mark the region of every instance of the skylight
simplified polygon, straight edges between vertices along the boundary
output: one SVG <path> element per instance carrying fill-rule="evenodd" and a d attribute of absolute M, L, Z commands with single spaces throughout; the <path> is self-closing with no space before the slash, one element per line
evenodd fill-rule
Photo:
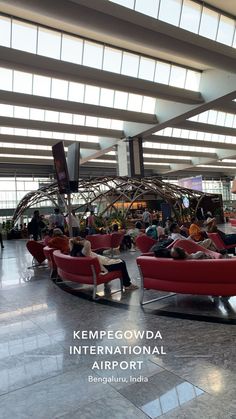
<path fill-rule="evenodd" d="M 36 130 L 19 128 L 3 127 L 0 126 L 0 134 L 12 136 L 14 135 L 17 136 L 21 136 L 41 138 L 50 139 L 55 139 L 59 141 L 61 140 L 70 141 L 76 141 L 88 143 L 99 143 L 99 137 L 97 136 L 88 135 L 74 134 L 59 132 L 48 131 L 44 130 Z"/>
<path fill-rule="evenodd" d="M 231 47 L 236 48 L 236 34 L 235 30 L 236 20 L 225 15 L 196 1 L 190 0 L 126 0 L 108 0 L 112 2 L 131 9 L 154 18 L 184 29 L 191 32 Z"/>
<path fill-rule="evenodd" d="M 146 148 L 150 148 L 157 149 L 182 151 L 193 152 L 214 153 L 216 152 L 215 148 L 202 147 L 194 146 L 179 145 L 173 144 L 167 144 L 169 143 L 164 144 L 156 142 L 155 143 L 153 142 L 146 141 L 143 143 L 143 147 Z"/>
<path fill-rule="evenodd" d="M 64 80 L 60 80 L 55 78 L 37 75 L 0 67 L 0 89 L 16 92 L 24 93 L 65 100 L 102 106 L 110 107 L 132 111 L 155 114 L 156 99 L 155 98 L 109 89 Z"/>
<path fill-rule="evenodd" d="M 39 121 L 60 123 L 74 125 L 95 127 L 111 129 L 118 130 L 123 130 L 123 121 L 103 118 L 94 117 L 55 111 L 32 108 L 2 104 L 0 102 L 0 116 L 12 117 Z"/>
<path fill-rule="evenodd" d="M 235 136 L 231 136 L 211 133 L 207 133 L 202 131 L 195 131 L 191 130 L 168 127 L 164 129 L 156 132 L 155 131 L 154 137 L 155 139 L 155 135 L 161 136 L 166 137 L 164 136 L 178 138 L 189 139 L 207 142 L 214 142 L 230 144 L 236 144 L 236 138 Z"/>
<path fill-rule="evenodd" d="M 188 69 L 169 63 L 163 63 L 162 61 L 132 53 L 113 47 L 92 41 L 85 40 L 77 36 L 68 35 L 56 30 L 47 29 L 36 24 L 24 22 L 20 20 L 10 18 L 0 15 L 0 45 L 44 56 L 63 61 L 69 62 L 119 74 L 160 83 L 162 83 L 190 90 L 198 91 L 201 76 L 201 72 L 194 70 Z M 165 77 L 164 72 L 166 67 L 169 77 Z M 180 74 L 176 79 L 175 73 Z M 191 83 L 188 82 L 191 78 Z"/>
<path fill-rule="evenodd" d="M 221 126 L 233 128 L 236 128 L 236 118 L 235 114 L 231 113 L 228 113 L 220 111 L 213 110 L 210 110 L 203 112 L 188 119 L 191 121 L 202 123 L 206 123 Z"/>

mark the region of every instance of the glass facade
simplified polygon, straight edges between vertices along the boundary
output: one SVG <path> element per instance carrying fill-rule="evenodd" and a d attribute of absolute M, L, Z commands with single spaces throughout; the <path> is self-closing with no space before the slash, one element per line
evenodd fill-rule
<path fill-rule="evenodd" d="M 41 183 L 45 183 L 45 179 L 43 180 L 39 178 L 11 178 L 13 177 L 8 178 L 0 177 L 0 195 L 1 209 L 15 209 L 17 205 L 24 196 L 29 192 L 38 189 Z M 45 201 L 47 202 L 37 204 L 38 207 L 48 205 L 52 205 L 50 201 Z"/>

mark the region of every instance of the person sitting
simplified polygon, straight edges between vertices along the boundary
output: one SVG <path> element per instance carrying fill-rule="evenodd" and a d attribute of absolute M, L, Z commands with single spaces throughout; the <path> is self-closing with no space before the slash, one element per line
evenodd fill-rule
<path fill-rule="evenodd" d="M 181 235 L 182 235 L 187 238 L 188 236 L 189 238 L 189 229 L 186 224 L 187 223 L 183 223 L 180 227 Z"/>
<path fill-rule="evenodd" d="M 62 230 L 58 228 L 54 228 L 53 231 L 51 240 L 48 241 L 48 246 L 55 249 L 60 250 L 64 253 L 69 253 L 69 238 L 63 234 Z"/>
<path fill-rule="evenodd" d="M 176 260 L 195 259 L 193 260 L 208 259 L 214 259 L 214 257 L 201 251 L 199 251 L 190 254 L 186 252 L 183 248 L 179 247 L 175 247 L 170 249 L 165 248 L 161 248 L 154 252 L 155 256 L 161 258 L 171 258 Z"/>
<path fill-rule="evenodd" d="M 69 245 L 70 247 L 70 255 L 74 257 L 96 257 L 99 261 L 100 266 L 103 273 L 115 271 L 121 271 L 122 275 L 123 285 L 127 291 L 131 291 L 135 290 L 139 288 L 136 284 L 132 283 L 127 270 L 126 264 L 123 260 L 119 259 L 112 259 L 95 253 L 91 251 L 91 244 L 88 240 L 78 237 L 76 238 L 70 239 Z"/>
<path fill-rule="evenodd" d="M 43 238 L 43 244 L 46 246 L 48 246 L 49 241 L 52 239 L 53 234 L 53 230 L 46 229 L 45 234 Z"/>
<path fill-rule="evenodd" d="M 107 249 L 102 252 L 103 255 L 107 255 L 112 253 L 114 255 L 119 255 L 120 253 L 120 245 L 115 248 L 113 248 Z M 119 234 L 119 226 L 116 222 L 115 224 L 113 224 L 111 232 L 108 234 L 117 233 Z M 106 233 L 105 231 L 102 233 L 101 229 L 100 231 L 100 234 L 107 234 Z"/>
<path fill-rule="evenodd" d="M 115 223 L 114 225 L 113 223 L 112 230 L 111 232 L 114 233 L 112 232 L 116 233 L 119 232 L 119 227 L 117 223 Z"/>
<path fill-rule="evenodd" d="M 135 224 L 135 228 L 131 229 L 128 230 L 124 237 L 124 243 L 128 249 L 133 252 L 134 251 L 136 251 L 136 238 L 141 234 L 142 224 L 139 220 Z"/>
<path fill-rule="evenodd" d="M 236 234 L 226 234 L 217 228 L 216 221 L 216 219 L 214 218 L 208 217 L 205 224 L 206 226 L 207 232 L 212 233 L 218 233 L 218 234 L 221 238 L 223 241 L 225 245 L 235 245 L 236 243 Z"/>
<path fill-rule="evenodd" d="M 203 239 L 204 241 L 205 236 L 204 232 L 201 229 L 198 223 L 198 219 L 196 217 L 192 217 L 191 222 L 191 224 L 189 228 L 189 234 L 194 241 L 197 242 L 201 242 Z"/>
<path fill-rule="evenodd" d="M 152 238 L 155 240 L 159 240 L 165 237 L 165 235 L 164 228 L 160 225 L 159 221 L 154 219 L 152 222 L 152 225 L 147 228 L 145 232 L 147 236 Z"/>
<path fill-rule="evenodd" d="M 187 238 L 182 235 L 181 234 L 180 228 L 177 223 L 172 223 L 170 227 L 170 231 L 171 235 L 170 234 L 171 239 L 176 240 L 184 239 L 188 240 L 192 240 L 192 236 L 191 235 Z M 207 239 L 200 241 L 197 243 L 207 249 L 214 250 L 212 251 L 217 251 L 217 250 L 211 239 Z"/>

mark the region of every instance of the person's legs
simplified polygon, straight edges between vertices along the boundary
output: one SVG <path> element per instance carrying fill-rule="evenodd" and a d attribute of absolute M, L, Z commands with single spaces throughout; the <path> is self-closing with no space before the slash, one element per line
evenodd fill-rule
<path fill-rule="evenodd" d="M 0 242 L 1 248 L 4 248 L 2 237 L 2 235 L 0 232 Z"/>
<path fill-rule="evenodd" d="M 79 228 L 77 227 L 72 227 L 72 233 L 73 237 L 75 237 L 79 236 Z"/>
<path fill-rule="evenodd" d="M 123 260 L 122 262 L 115 263 L 110 265 L 104 265 L 106 269 L 110 272 L 114 271 L 119 270 L 123 273 L 122 274 L 123 283 L 125 287 L 129 287 L 131 284 L 131 280 L 128 273 L 127 269 L 126 264 Z"/>
<path fill-rule="evenodd" d="M 231 245 L 236 244 L 236 234 L 226 234 L 223 239 L 223 240 L 226 245 Z"/>
<path fill-rule="evenodd" d="M 33 234 L 33 240 L 36 241 L 38 240 L 38 232 L 35 231 Z"/>
<path fill-rule="evenodd" d="M 217 249 L 215 245 L 214 244 L 211 239 L 205 239 L 205 240 L 197 242 L 197 244 L 198 244 L 203 247 L 210 250 L 215 251 L 217 251 Z"/>

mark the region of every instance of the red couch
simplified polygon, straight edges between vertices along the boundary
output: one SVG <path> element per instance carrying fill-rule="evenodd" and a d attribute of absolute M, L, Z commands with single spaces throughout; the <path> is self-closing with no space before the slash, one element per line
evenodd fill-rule
<path fill-rule="evenodd" d="M 236 242 L 235 244 L 227 245 L 224 242 L 218 233 L 207 233 L 209 238 L 210 238 L 217 248 L 217 249 L 221 250 L 226 249 L 226 250 L 233 249 L 236 247 Z"/>
<path fill-rule="evenodd" d="M 75 282 L 83 284 L 93 285 L 93 299 L 97 299 L 96 298 L 97 285 L 107 283 L 114 279 L 119 278 L 121 283 L 121 291 L 123 291 L 122 275 L 120 271 L 115 271 L 102 274 L 99 262 L 97 257 L 93 258 L 89 257 L 72 257 L 69 255 L 62 254 L 60 250 L 55 250 L 53 253 L 54 260 L 57 267 L 57 271 L 59 276 L 64 280 Z"/>
<path fill-rule="evenodd" d="M 221 259 L 222 257 L 223 256 L 219 253 L 214 251 L 212 251 L 201 246 L 195 242 L 191 240 L 185 240 L 187 239 L 179 240 L 181 239 L 174 241 L 172 247 L 180 247 L 184 249 L 187 253 L 195 253 L 199 251 L 201 251 L 211 256 L 215 259 Z"/>
<path fill-rule="evenodd" d="M 236 218 L 230 218 L 229 221 L 231 225 L 231 226 L 236 227 Z"/>
<path fill-rule="evenodd" d="M 191 240 L 187 240 L 183 239 L 184 240 L 178 239 L 166 247 L 167 248 L 171 249 L 173 247 L 180 247 L 184 249 L 187 253 L 196 253 L 197 251 L 201 251 L 207 254 L 212 256 L 215 259 L 221 259 L 222 257 L 222 255 L 220 253 L 212 251 L 201 246 L 195 242 Z M 155 252 L 146 252 L 141 254 L 143 255 L 141 256 L 155 256 L 154 253 Z"/>
<path fill-rule="evenodd" d="M 97 252 L 102 252 L 102 251 L 111 249 L 112 253 L 114 249 L 119 247 L 123 239 L 125 233 L 121 233 L 117 232 L 117 233 L 106 234 L 102 235 L 102 234 L 87 235 L 86 238 L 91 243 L 91 247 L 92 251 Z"/>
<path fill-rule="evenodd" d="M 145 288 L 154 290 L 163 291 L 186 294 L 206 295 L 217 296 L 231 296 L 236 295 L 236 280 L 233 275 L 236 269 L 236 258 L 211 260 L 178 260 L 159 258 L 155 258 L 151 256 L 138 256 L 137 261 L 141 276 L 141 285 L 140 304 L 145 304 L 168 296 L 162 297 L 146 302 L 143 301 Z"/>

